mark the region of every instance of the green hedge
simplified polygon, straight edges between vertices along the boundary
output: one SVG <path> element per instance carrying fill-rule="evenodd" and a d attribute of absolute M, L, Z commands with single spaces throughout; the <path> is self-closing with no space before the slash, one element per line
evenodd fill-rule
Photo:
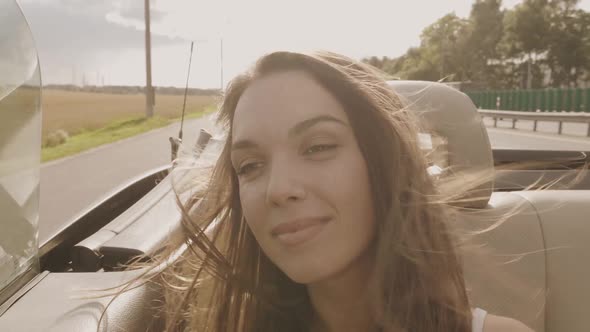
<path fill-rule="evenodd" d="M 465 92 L 472 100 L 477 107 L 483 109 L 495 109 L 519 111 L 557 111 L 580 112 L 590 112 L 590 88 L 566 88 L 562 89 L 543 89 L 521 90 L 498 90 L 476 91 Z"/>

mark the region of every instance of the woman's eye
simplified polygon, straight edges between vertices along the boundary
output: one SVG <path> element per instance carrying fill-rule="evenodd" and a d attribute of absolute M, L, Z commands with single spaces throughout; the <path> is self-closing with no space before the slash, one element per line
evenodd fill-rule
<path fill-rule="evenodd" d="M 305 154 L 311 154 L 323 152 L 335 149 L 338 146 L 335 144 L 320 144 L 312 146 L 305 151 Z"/>
<path fill-rule="evenodd" d="M 236 172 L 238 176 L 243 175 L 247 175 L 254 170 L 260 166 L 262 164 L 259 162 L 250 162 L 252 163 L 247 163 L 239 167 Z"/>

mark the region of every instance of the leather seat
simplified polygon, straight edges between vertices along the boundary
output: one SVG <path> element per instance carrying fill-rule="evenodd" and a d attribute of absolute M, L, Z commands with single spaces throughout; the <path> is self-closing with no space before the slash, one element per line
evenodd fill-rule
<path fill-rule="evenodd" d="M 590 277 L 590 223 L 590 190 L 558 190 L 494 192 L 494 180 L 482 184 L 478 194 L 480 199 L 464 206 L 468 209 L 457 218 L 456 223 L 458 232 L 467 239 L 464 244 L 463 255 L 466 281 L 473 307 L 480 307 L 491 313 L 516 318 L 538 332 L 577 331 L 587 331 L 587 304 L 590 300 L 590 288 L 586 285 Z M 472 170 L 479 171 L 487 167 L 492 173 L 491 148 L 487 133 L 474 104 L 463 93 L 439 83 L 392 81 L 389 85 L 407 100 L 408 107 L 418 112 L 428 128 L 445 139 L 448 145 L 448 165 L 466 171 Z"/>
<path fill-rule="evenodd" d="M 587 284 L 590 279 L 590 241 L 590 190 L 564 190 L 562 191 L 547 191 L 519 192 L 515 193 L 528 201 L 536 211 L 545 244 L 546 276 L 547 293 L 545 311 L 545 319 L 546 331 L 589 331 L 587 318 L 590 295 L 590 288 Z M 522 234 L 525 239 L 528 234 Z"/>

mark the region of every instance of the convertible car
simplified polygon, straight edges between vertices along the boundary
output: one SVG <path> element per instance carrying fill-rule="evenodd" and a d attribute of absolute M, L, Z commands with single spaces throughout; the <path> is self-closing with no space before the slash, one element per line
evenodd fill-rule
<path fill-rule="evenodd" d="M 39 175 L 41 140 L 41 82 L 39 64 L 34 42 L 26 21 L 17 4 L 12 0 L 0 2 L 0 331 L 135 331 L 158 330 L 154 304 L 161 299 L 161 291 L 156 285 L 145 285 L 124 293 L 107 306 L 113 296 L 98 297 L 86 296 L 80 290 L 103 289 L 117 286 L 142 272 L 125 268 L 126 263 L 139 256 L 149 261 L 166 242 L 171 234 L 180 230 L 180 213 L 176 205 L 170 172 L 173 165 L 142 174 L 109 197 L 89 207 L 79 217 L 69 221 L 57 235 L 42 243 L 38 242 Z M 424 151 L 444 151 L 432 166 L 433 177 L 448 165 L 456 172 L 469 171 L 495 172 L 493 178 L 477 187 L 478 199 L 465 202 L 465 217 L 458 221 L 458 227 L 473 236 L 470 244 L 475 249 L 464 254 L 465 274 L 473 304 L 495 314 L 510 316 L 520 320 L 539 332 L 588 331 L 590 266 L 585 265 L 590 259 L 590 177 L 587 170 L 579 168 L 589 162 L 588 152 L 496 150 L 491 147 L 486 128 L 475 106 L 465 94 L 442 84 L 428 82 L 390 81 L 391 88 L 404 97 L 430 130 L 421 137 Z M 198 141 L 190 144 L 196 161 L 204 153 L 216 153 L 224 140 L 202 131 Z M 529 166 L 510 169 L 506 165 L 515 164 Z M 510 216 L 502 224 L 495 224 L 504 215 Z M 550 190 L 536 190 L 548 184 L 553 184 Z"/>

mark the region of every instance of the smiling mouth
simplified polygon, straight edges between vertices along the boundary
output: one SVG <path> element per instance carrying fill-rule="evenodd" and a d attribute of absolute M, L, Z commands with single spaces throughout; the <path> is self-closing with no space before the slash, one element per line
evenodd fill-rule
<path fill-rule="evenodd" d="M 327 216 L 322 218 L 318 218 L 300 219 L 290 222 L 283 223 L 273 228 L 272 233 L 273 237 L 274 237 L 285 246 L 293 246 L 301 244 L 310 240 L 318 234 L 330 220 Z"/>

